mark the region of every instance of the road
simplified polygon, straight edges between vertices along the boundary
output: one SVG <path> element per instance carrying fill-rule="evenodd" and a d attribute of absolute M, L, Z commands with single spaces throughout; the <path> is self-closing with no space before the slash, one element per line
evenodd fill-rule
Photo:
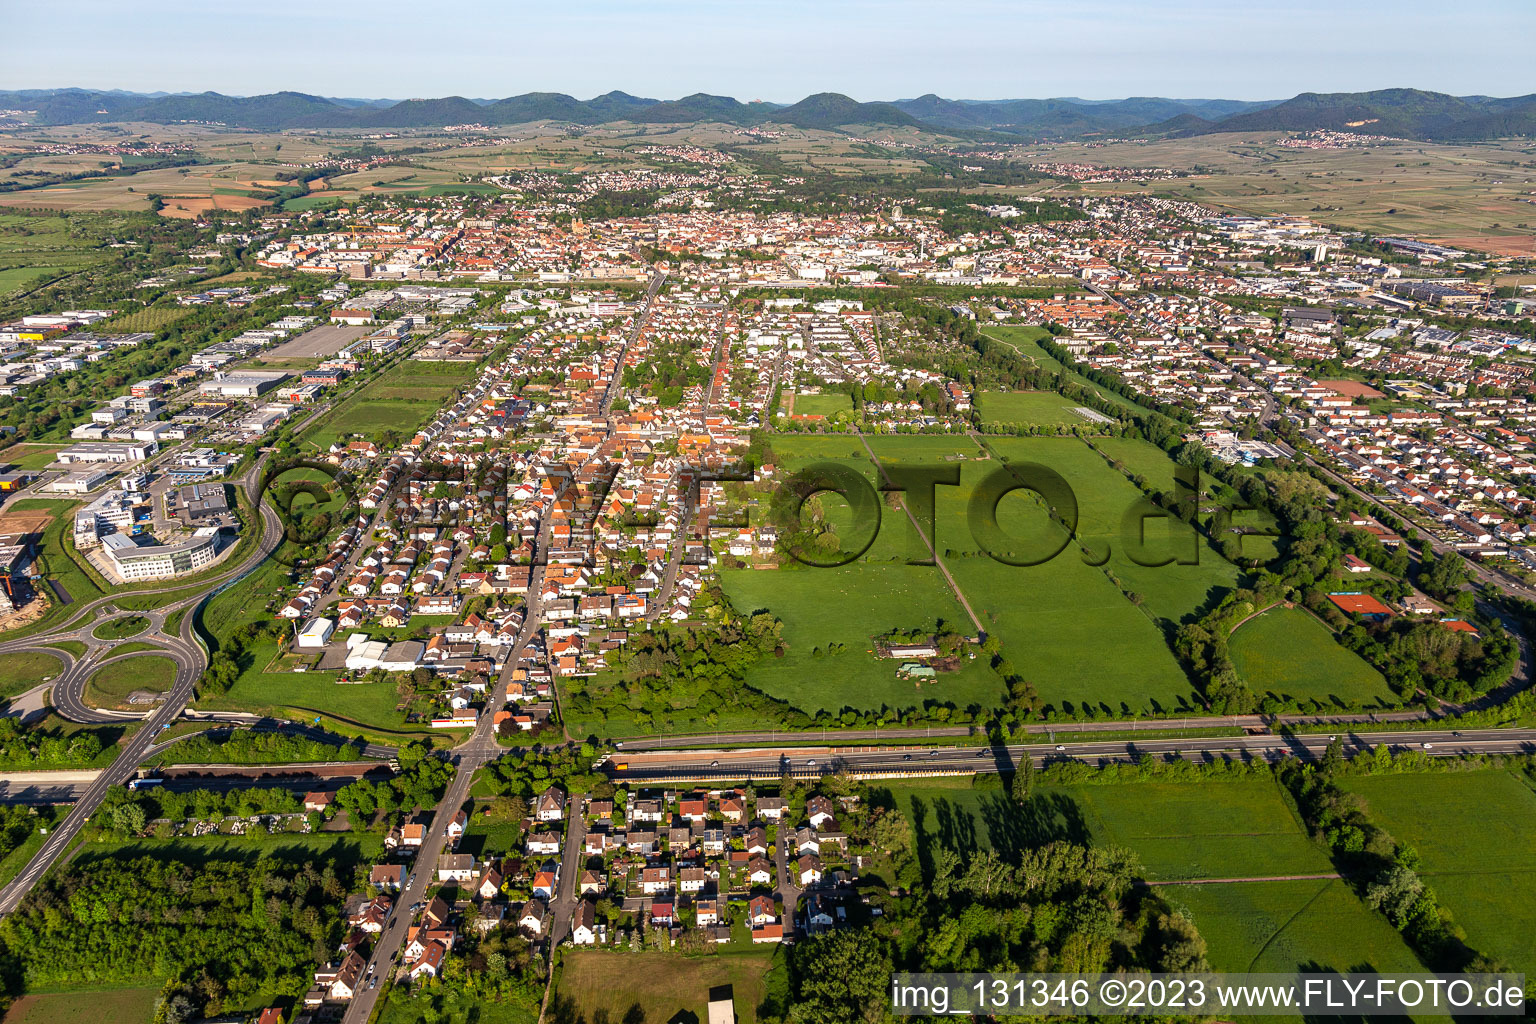
<path fill-rule="evenodd" d="M 1026 755 L 1041 765 L 1053 760 L 1074 759 L 1090 763 L 1135 762 L 1145 755 L 1203 760 L 1225 757 L 1258 758 L 1273 762 L 1291 756 L 1307 759 L 1320 758 L 1331 740 L 1329 734 L 1261 735 L 1077 741 L 1058 744 L 1016 744 L 988 747 L 859 748 L 791 747 L 776 749 L 659 751 L 611 755 L 607 772 L 617 784 L 720 783 L 781 778 L 786 773 L 799 778 L 815 778 L 831 772 L 846 772 L 860 778 L 890 778 L 1009 772 Z M 1339 731 L 1346 756 L 1353 756 L 1384 743 L 1399 751 L 1418 749 L 1434 757 L 1474 754 L 1527 754 L 1536 752 L 1536 728 L 1513 729 L 1397 731 Z"/>
<path fill-rule="evenodd" d="M 550 933 L 550 949 L 557 947 L 570 931 L 572 916 L 576 908 L 578 897 L 576 888 L 580 873 L 579 866 L 584 863 L 582 849 L 586 836 L 585 820 L 581 812 L 583 798 L 581 794 L 570 794 L 567 804 L 567 832 L 563 849 L 555 899 L 549 906 L 553 923 Z"/>
<path fill-rule="evenodd" d="M 537 532 L 539 549 L 533 561 L 533 573 L 528 590 L 524 621 L 513 650 L 517 652 L 500 674 L 471 735 L 453 750 L 450 758 L 457 771 L 445 795 L 436 808 L 428 840 L 416 857 L 413 875 L 404 895 L 397 901 L 383 931 L 373 945 L 369 966 L 378 981 L 376 987 L 367 988 L 353 996 L 342 1019 L 343 1024 L 366 1024 L 398 963 L 412 917 L 411 907 L 423 899 L 434 878 L 436 861 L 446 840 L 446 824 L 465 803 L 474 772 L 506 752 L 497 742 L 493 729 L 494 712 L 507 704 L 507 687 L 516 666 L 541 623 L 540 599 L 546 558 L 540 557 L 548 551 L 550 518 L 545 516 Z M 602 410 L 610 416 L 612 406 L 622 392 L 623 361 L 629 345 L 644 327 L 666 275 L 657 271 L 651 280 L 643 306 L 617 357 L 615 373 L 606 390 Z M 570 820 L 559 893 L 552 909 L 556 929 L 568 928 L 575 882 L 571 852 L 572 835 L 581 830 L 580 821 Z M 572 794 L 573 808 L 580 796 Z M 581 838 L 575 838 L 577 855 Z"/>
<path fill-rule="evenodd" d="M 10 914 L 74 839 L 113 786 L 122 784 L 131 776 L 162 729 L 175 722 L 194 695 L 194 687 L 205 666 L 207 654 L 194 630 L 198 611 L 211 596 L 254 570 L 282 542 L 282 524 L 274 510 L 257 500 L 264 458 L 258 460 L 235 482 L 246 490 L 252 506 L 258 508 L 262 534 L 254 549 L 240 563 L 205 581 L 211 588 L 202 595 L 178 600 L 151 613 L 157 629 L 137 640 L 158 644 L 158 653 L 173 659 L 177 670 L 167 698 L 143 719 L 143 725 L 131 736 L 110 767 L 82 790 L 73 808 L 22 871 L 0 891 L 0 914 Z M 99 614 L 119 598 L 109 594 L 82 607 L 63 624 L 42 635 L 0 644 L 0 653 L 46 647 L 49 640 L 74 639 L 87 645 L 87 655 L 78 661 L 71 659 L 54 685 L 55 705 L 72 707 L 83 690 L 84 682 L 98 664 L 97 652 L 112 645 L 91 636 Z M 162 631 L 166 615 L 184 608 L 177 633 L 169 636 Z M 185 583 L 135 594 L 168 592 L 188 587 Z"/>

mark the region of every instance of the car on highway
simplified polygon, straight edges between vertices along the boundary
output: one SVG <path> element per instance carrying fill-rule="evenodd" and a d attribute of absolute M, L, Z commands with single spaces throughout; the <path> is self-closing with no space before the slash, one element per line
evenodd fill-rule
<path fill-rule="evenodd" d="M 808 759 L 806 763 L 808 767 L 814 767 L 817 763 L 815 759 Z"/>
<path fill-rule="evenodd" d="M 1429 750 L 1433 749 L 1433 743 L 1429 742 L 1425 742 L 1421 744 L 1423 750 Z"/>
<path fill-rule="evenodd" d="M 710 764 L 711 767 L 719 767 L 719 760 L 713 760 Z"/>
<path fill-rule="evenodd" d="M 911 754 L 906 754 L 902 757 L 904 761 L 909 761 L 913 758 Z"/>
<path fill-rule="evenodd" d="M 1054 749 L 1058 752 L 1062 752 L 1066 750 L 1065 744 L 1057 744 Z"/>

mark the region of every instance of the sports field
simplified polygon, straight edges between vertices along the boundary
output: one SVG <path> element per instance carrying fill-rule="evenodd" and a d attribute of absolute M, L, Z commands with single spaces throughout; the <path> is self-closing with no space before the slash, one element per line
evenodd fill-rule
<path fill-rule="evenodd" d="M 829 417 L 837 413 L 852 413 L 852 403 L 849 396 L 841 393 L 825 393 L 823 394 L 795 394 L 793 404 L 793 414 L 797 416 L 806 415 L 819 415 Z"/>
<path fill-rule="evenodd" d="M 1511 908 L 1536 908 L 1536 793 L 1513 772 L 1491 770 L 1465 773 L 1422 773 L 1344 778 L 1342 787 L 1367 799 L 1370 818 L 1420 855 L 1420 873 L 1464 931 L 1471 948 L 1507 962 L 1513 970 L 1536 976 L 1536 933 L 1511 919 Z"/>
<path fill-rule="evenodd" d="M 1228 642 L 1233 665 L 1256 694 L 1332 701 L 1349 705 L 1387 702 L 1395 699 L 1382 674 L 1354 653 L 1337 644 L 1328 628 L 1301 608 L 1274 607 L 1240 625 Z"/>

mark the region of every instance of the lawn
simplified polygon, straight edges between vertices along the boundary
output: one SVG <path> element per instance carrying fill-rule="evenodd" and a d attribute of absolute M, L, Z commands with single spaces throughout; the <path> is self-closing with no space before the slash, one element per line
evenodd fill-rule
<path fill-rule="evenodd" d="M 150 1024 L 161 993 L 159 987 L 151 987 L 23 995 L 17 999 L 3 1018 L 4 1024 L 98 1024 L 103 1021 L 125 1024 Z"/>
<path fill-rule="evenodd" d="M 7 654 L 0 658 L 0 698 L 9 698 L 25 692 L 58 675 L 64 668 L 58 658 L 40 651 L 25 651 Z"/>
<path fill-rule="evenodd" d="M 149 621 L 145 616 L 131 615 L 107 620 L 94 627 L 92 634 L 95 638 L 103 640 L 122 640 L 136 636 L 149 627 Z"/>
<path fill-rule="evenodd" d="M 266 641 L 256 645 L 242 660 L 242 672 L 225 694 L 200 698 L 196 705 L 203 710 L 244 710 L 303 719 L 320 718 L 323 726 L 342 735 L 352 736 L 367 733 L 386 736 L 401 731 L 413 736 L 421 733 L 407 726 L 403 713 L 396 710 L 400 699 L 392 683 L 336 684 L 337 672 L 264 672 L 278 651 L 275 642 Z"/>
<path fill-rule="evenodd" d="M 1384 775 L 1344 778 L 1344 788 L 1367 799 L 1370 818 L 1420 855 L 1420 873 L 1463 930 L 1471 948 L 1506 961 L 1514 971 L 1536 975 L 1536 928 L 1532 927 L 1531 908 L 1536 908 L 1536 794 L 1511 771 L 1481 771 L 1468 773 Z"/>
<path fill-rule="evenodd" d="M 139 656 L 106 666 L 96 671 L 87 682 L 84 697 L 86 704 L 107 708 L 128 707 L 128 697 L 135 691 L 142 690 L 158 693 L 168 692 L 175 683 L 176 665 L 170 658 L 155 656 Z"/>
<path fill-rule="evenodd" d="M 472 1021 L 476 1024 L 536 1024 L 539 1015 L 536 1001 L 532 1006 L 482 999 L 472 993 L 451 986 L 432 990 L 421 990 L 409 993 L 402 989 L 392 990 L 380 1004 L 382 1008 L 374 1018 L 375 1024 L 424 1024 L 428 1022 L 447 1022 Z"/>
<path fill-rule="evenodd" d="M 1229 649 L 1234 666 L 1256 694 L 1330 701 L 1345 706 L 1385 703 L 1395 699 L 1382 674 L 1354 653 L 1337 644 L 1328 628 L 1307 612 L 1298 608 L 1274 607 L 1240 625 L 1230 638 Z"/>
<path fill-rule="evenodd" d="M 984 424 L 1046 425 L 1053 426 L 1092 426 L 1098 422 L 1092 417 L 1077 412 L 1079 405 L 1052 391 L 1032 391 L 1028 392 L 982 392 L 977 397 L 977 409 Z"/>
<path fill-rule="evenodd" d="M 9 884 L 31 860 L 46 842 L 47 835 L 35 828 L 22 843 L 8 853 L 0 862 L 0 887 Z"/>
<path fill-rule="evenodd" d="M 60 444 L 42 444 L 23 442 L 14 445 L 0 452 L 0 465 L 10 465 L 23 470 L 41 470 L 53 463 L 57 451 L 64 446 Z"/>
<path fill-rule="evenodd" d="M 722 985 L 732 985 L 738 1024 L 756 1024 L 757 1011 L 773 990 L 784 988 L 783 953 L 777 948 L 718 953 L 704 956 L 687 956 L 666 952 L 621 952 L 594 950 L 571 950 L 561 958 L 554 999 L 569 1001 L 576 1013 L 593 1022 L 604 1011 L 612 1021 L 621 1021 L 632 1006 L 641 1006 L 647 1021 L 670 1021 L 686 1011 L 699 1021 L 705 1021 L 710 988 Z"/>

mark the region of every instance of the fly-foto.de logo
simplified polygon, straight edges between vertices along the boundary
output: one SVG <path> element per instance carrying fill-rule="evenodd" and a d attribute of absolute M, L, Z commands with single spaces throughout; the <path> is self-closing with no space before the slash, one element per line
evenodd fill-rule
<path fill-rule="evenodd" d="M 840 463 L 824 462 L 806 466 L 785 479 L 772 495 L 771 516 L 780 533 L 780 549 L 804 565 L 828 568 L 845 566 L 865 556 L 879 535 L 883 519 L 893 514 L 886 501 L 887 495 L 900 494 L 905 509 L 894 514 L 913 519 L 918 530 L 909 532 L 908 565 L 932 565 L 945 544 L 944 531 L 955 529 L 954 517 L 937 516 L 939 488 L 960 488 L 960 466 L 881 463 L 878 487 L 856 469 Z M 1103 566 L 1113 554 L 1112 542 L 1087 543 L 1078 536 L 1083 510 L 1072 484 L 1051 466 L 1021 461 L 996 467 L 973 488 L 965 504 L 963 528 L 980 551 L 998 562 L 1018 567 L 1038 566 L 1057 558 L 1076 541 L 1085 564 Z M 1138 566 L 1198 565 L 1203 544 L 1191 521 L 1202 500 L 1198 470 L 1178 466 L 1169 508 L 1143 496 L 1103 518 L 1111 521 L 1118 515 L 1118 544 L 1123 557 Z M 1020 493 L 1032 497 L 1061 530 L 1019 532 L 1012 517 L 999 515 L 1004 498 Z M 830 495 L 841 499 L 847 510 L 834 530 L 821 514 Z M 1274 530 L 1256 528 L 1245 530 L 1245 536 L 1278 537 Z M 1167 524 L 1165 540 L 1149 540 L 1163 522 Z M 1228 505 L 1227 515 L 1253 510 L 1250 506 Z"/>

